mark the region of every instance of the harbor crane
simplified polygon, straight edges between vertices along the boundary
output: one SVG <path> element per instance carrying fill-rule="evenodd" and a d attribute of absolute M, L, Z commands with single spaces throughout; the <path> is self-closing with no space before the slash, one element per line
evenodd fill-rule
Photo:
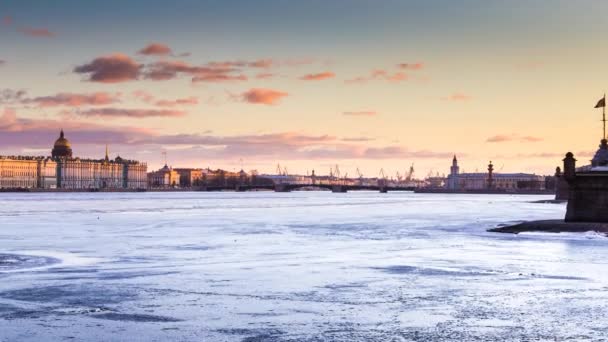
<path fill-rule="evenodd" d="M 357 166 L 356 172 L 358 176 L 359 181 L 359 185 L 363 185 L 363 174 L 361 173 L 359 168 Z"/>

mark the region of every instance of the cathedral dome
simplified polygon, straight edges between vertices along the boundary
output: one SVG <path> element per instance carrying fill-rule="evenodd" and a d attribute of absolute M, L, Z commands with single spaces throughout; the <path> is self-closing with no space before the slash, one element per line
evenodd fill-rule
<path fill-rule="evenodd" d="M 72 151 L 70 142 L 64 137 L 64 133 L 61 129 L 60 136 L 55 142 L 52 151 L 52 156 L 53 158 L 58 157 L 72 157 Z"/>
<path fill-rule="evenodd" d="M 604 139 L 602 139 L 599 148 L 596 152 L 591 162 L 592 162 L 592 167 L 604 166 L 608 166 L 608 140 Z"/>

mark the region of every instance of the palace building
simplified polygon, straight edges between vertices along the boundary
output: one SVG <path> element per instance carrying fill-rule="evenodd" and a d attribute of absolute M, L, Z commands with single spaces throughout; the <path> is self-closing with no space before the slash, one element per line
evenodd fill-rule
<path fill-rule="evenodd" d="M 0 188 L 35 188 L 48 189 L 52 188 L 75 189 L 145 189 L 147 185 L 147 165 L 138 161 L 122 159 L 119 155 L 114 159 L 109 158 L 107 147 L 105 159 L 83 159 L 73 157 L 71 145 L 65 136 L 62 130 L 52 149 L 50 157 L 0 156 Z"/>
<path fill-rule="evenodd" d="M 491 161 L 488 166 L 488 172 L 461 173 L 456 156 L 453 156 L 452 165 L 445 185 L 448 190 L 455 191 L 480 190 L 496 190 L 510 192 L 515 192 L 523 190 L 545 190 L 545 180 L 543 176 L 525 173 L 498 173 L 494 172 L 494 168 Z"/>

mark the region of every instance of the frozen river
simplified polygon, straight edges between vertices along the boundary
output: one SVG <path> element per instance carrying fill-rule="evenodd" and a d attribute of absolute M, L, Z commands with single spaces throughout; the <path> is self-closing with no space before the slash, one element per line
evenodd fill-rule
<path fill-rule="evenodd" d="M 109 341 L 346 341 L 597 340 L 608 339 L 608 238 L 594 234 L 524 234 L 518 236 L 484 232 L 486 228 L 519 220 L 562 218 L 566 205 L 530 203 L 550 196 L 462 195 L 356 192 L 337 194 L 325 192 L 259 193 L 124 193 L 0 194 L 0 341 L 104 340 Z"/>

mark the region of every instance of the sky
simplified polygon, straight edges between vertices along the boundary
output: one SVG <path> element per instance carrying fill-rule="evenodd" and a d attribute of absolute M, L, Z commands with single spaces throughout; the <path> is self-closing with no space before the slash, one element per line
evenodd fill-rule
<path fill-rule="evenodd" d="M 448 173 L 453 154 L 457 154 L 462 171 L 484 170 L 491 160 L 497 171 L 552 174 L 567 151 L 573 151 L 580 165 L 588 163 L 601 138 L 601 110 L 592 108 L 607 90 L 605 29 L 607 22 L 608 2 L 597 0 L 461 0 L 376 0 L 316 0 L 296 1 L 268 0 L 83 1 L 71 0 L 0 0 L 0 155 L 48 155 L 62 127 L 77 157 L 102 158 L 108 143 L 111 156 L 147 161 L 150 170 L 163 166 L 165 151 L 168 164 L 174 167 L 205 167 L 273 173 L 278 163 L 292 173 L 326 173 L 337 164 L 343 173 L 355 176 L 358 168 L 364 176 L 375 177 L 382 168 L 389 174 L 404 173 L 413 163 L 417 177 Z"/>

